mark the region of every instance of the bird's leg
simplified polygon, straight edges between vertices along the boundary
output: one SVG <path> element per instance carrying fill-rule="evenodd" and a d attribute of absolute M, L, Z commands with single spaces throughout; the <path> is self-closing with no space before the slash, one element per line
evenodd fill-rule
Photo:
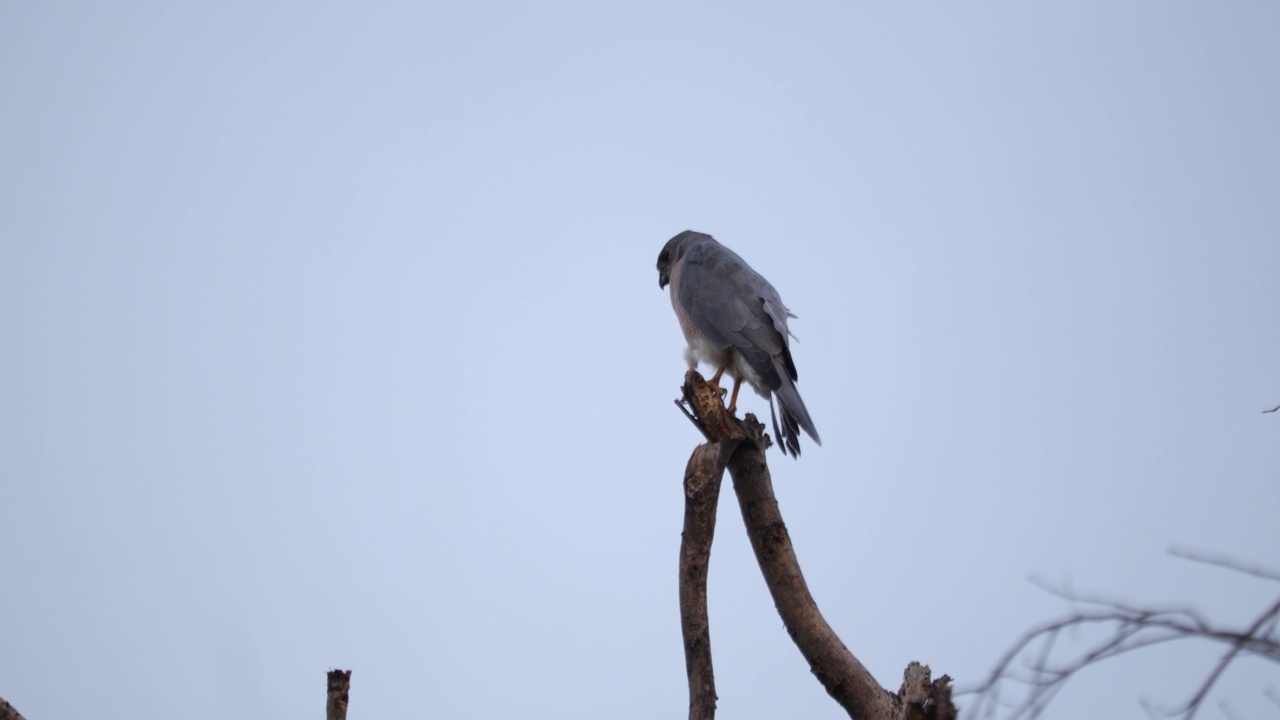
<path fill-rule="evenodd" d="M 720 388 L 720 379 L 722 375 L 732 362 L 732 357 L 731 357 L 721 365 L 716 372 L 707 382 L 718 389 L 718 390 L 722 398 L 724 394 L 724 390 Z"/>
<path fill-rule="evenodd" d="M 729 403 L 727 409 L 730 415 L 733 415 L 736 410 L 736 402 L 742 381 L 742 378 L 736 378 L 733 387 Z"/>

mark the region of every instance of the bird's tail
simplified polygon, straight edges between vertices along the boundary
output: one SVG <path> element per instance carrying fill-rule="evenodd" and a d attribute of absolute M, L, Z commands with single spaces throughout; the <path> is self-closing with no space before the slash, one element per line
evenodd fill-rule
<path fill-rule="evenodd" d="M 799 441 L 799 430 L 803 429 L 820 447 L 822 441 L 793 382 L 784 373 L 780 386 L 775 392 L 783 421 L 780 427 L 774 408 L 772 394 L 770 398 L 771 417 L 775 434 L 784 453 L 798 458 L 800 454 Z"/>

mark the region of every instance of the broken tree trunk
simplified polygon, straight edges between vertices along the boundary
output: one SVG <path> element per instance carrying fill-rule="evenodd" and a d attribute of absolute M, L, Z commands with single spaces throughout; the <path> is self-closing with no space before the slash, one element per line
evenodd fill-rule
<path fill-rule="evenodd" d="M 823 617 L 806 585 L 773 490 L 764 450 L 771 444 L 762 426 L 751 414 L 743 422 L 726 413 L 719 390 L 707 385 L 699 373 L 691 370 L 686 375 L 682 410 L 710 441 L 694 450 L 686 471 L 686 516 L 681 555 L 681 611 L 685 629 L 686 663 L 689 676 L 691 720 L 710 720 L 714 715 L 714 682 L 711 671 L 709 624 L 706 613 L 706 568 L 714 529 L 715 503 L 724 468 L 730 472 L 746 529 L 764 578 L 790 636 L 827 692 L 854 718 L 861 720 L 954 720 L 957 712 L 951 700 L 950 678 L 944 676 L 932 682 L 929 667 L 913 662 L 905 670 L 903 683 L 896 694 L 878 685 L 862 663 L 850 652 Z M 700 491 L 691 491 L 691 477 Z"/>
<path fill-rule="evenodd" d="M 329 671 L 327 675 L 327 689 L 326 720 L 345 720 L 349 702 L 349 694 L 351 670 L 341 670 L 335 669 Z"/>

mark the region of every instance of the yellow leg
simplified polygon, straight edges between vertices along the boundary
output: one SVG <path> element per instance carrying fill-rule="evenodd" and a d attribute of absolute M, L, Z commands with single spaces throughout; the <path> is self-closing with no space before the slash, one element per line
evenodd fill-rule
<path fill-rule="evenodd" d="M 728 410 L 732 413 L 736 408 L 736 402 L 742 381 L 742 378 L 737 378 L 734 383 L 729 404 L 728 405 Z"/>
<path fill-rule="evenodd" d="M 720 366 L 716 372 L 708 381 L 708 383 L 718 388 L 719 386 L 721 376 L 731 363 L 733 361 L 731 356 L 725 363 Z"/>

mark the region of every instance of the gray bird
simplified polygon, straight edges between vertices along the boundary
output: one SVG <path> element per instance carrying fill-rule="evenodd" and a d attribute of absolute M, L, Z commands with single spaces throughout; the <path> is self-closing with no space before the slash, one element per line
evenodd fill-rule
<path fill-rule="evenodd" d="M 756 392 L 769 400 L 773 427 L 785 455 L 800 456 L 798 432 L 801 428 L 820 446 L 820 437 L 796 388 L 797 372 L 789 347 L 788 317 L 795 317 L 783 304 L 775 288 L 736 254 L 707 234 L 686 230 L 667 241 L 657 260 L 660 289 L 670 284 L 670 299 L 688 344 L 684 357 L 692 370 L 701 360 L 717 369 L 709 382 L 718 388 L 721 375 L 727 372 L 735 380 L 728 408 L 734 409 L 741 383 L 747 381 Z M 782 418 L 781 428 L 774 410 L 773 396 L 777 396 Z"/>

